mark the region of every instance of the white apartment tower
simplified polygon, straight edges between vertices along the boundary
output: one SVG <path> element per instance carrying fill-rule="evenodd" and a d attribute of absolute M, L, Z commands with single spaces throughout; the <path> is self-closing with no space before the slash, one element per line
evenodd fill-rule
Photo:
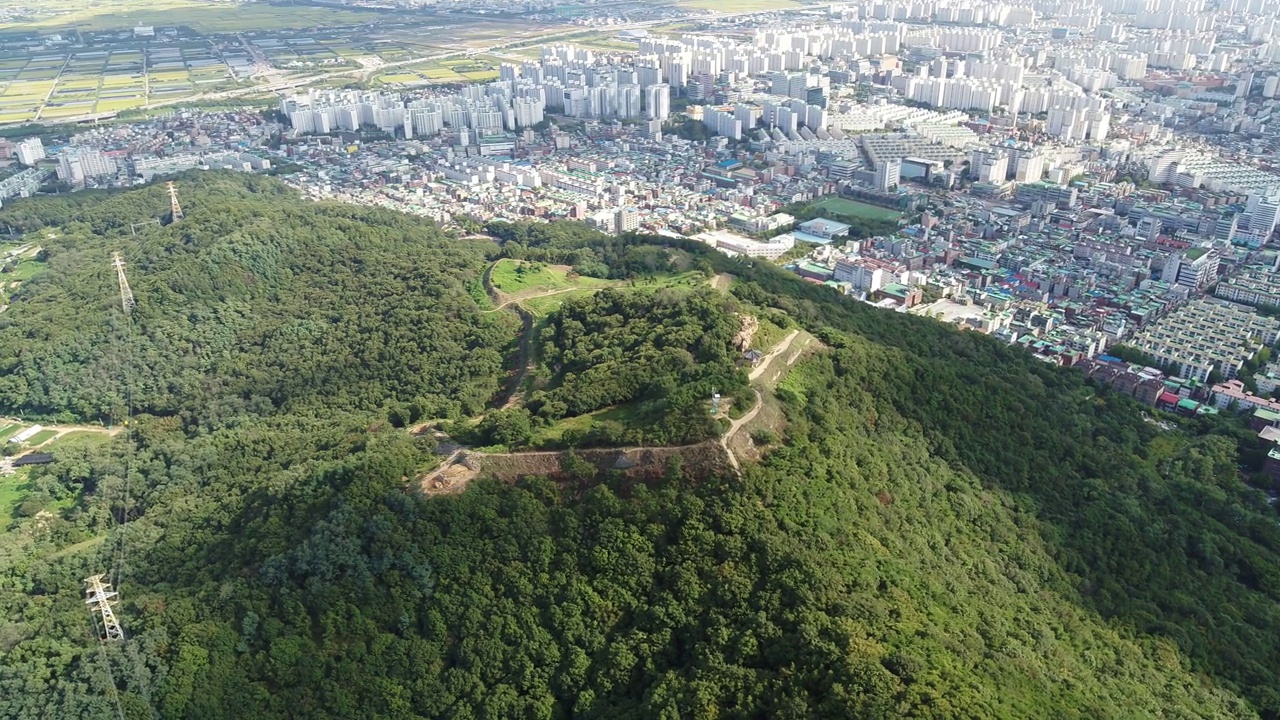
<path fill-rule="evenodd" d="M 877 167 L 875 173 L 875 183 L 876 189 L 882 192 L 891 192 L 898 184 L 900 179 L 901 169 L 901 159 L 895 159 L 882 160 Z"/>
<path fill-rule="evenodd" d="M 38 162 L 46 157 L 44 146 L 40 138 L 30 138 L 19 143 L 16 147 L 16 154 L 18 162 L 23 165 L 31 167 L 36 165 Z"/>
<path fill-rule="evenodd" d="M 648 119 L 666 120 L 670 114 L 670 85 L 664 83 L 654 85 L 645 90 L 645 108 Z"/>

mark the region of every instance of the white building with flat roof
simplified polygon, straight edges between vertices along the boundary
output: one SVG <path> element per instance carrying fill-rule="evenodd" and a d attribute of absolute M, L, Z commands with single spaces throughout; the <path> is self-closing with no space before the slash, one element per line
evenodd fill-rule
<path fill-rule="evenodd" d="M 763 241 L 759 241 L 722 230 L 701 233 L 692 238 L 712 246 L 727 254 L 774 260 L 779 258 L 795 246 L 795 239 L 790 233 L 777 236 Z"/>

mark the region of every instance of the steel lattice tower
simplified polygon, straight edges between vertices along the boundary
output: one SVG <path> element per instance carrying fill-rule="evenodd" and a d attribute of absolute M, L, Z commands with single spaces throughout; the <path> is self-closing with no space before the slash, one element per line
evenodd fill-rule
<path fill-rule="evenodd" d="M 171 222 L 178 222 L 184 218 L 184 214 L 178 200 L 177 191 L 176 186 L 174 182 L 167 182 L 167 188 L 171 203 Z"/>
<path fill-rule="evenodd" d="M 91 612 L 101 616 L 105 636 L 100 638 L 107 641 L 124 640 L 123 632 L 114 614 L 112 606 L 117 593 L 111 590 L 110 584 L 103 582 L 104 575 L 100 574 L 84 579 L 87 586 L 85 604 L 90 606 Z"/>
<path fill-rule="evenodd" d="M 120 254 L 116 251 L 113 255 L 112 265 L 116 268 L 120 290 L 122 308 L 126 314 L 130 314 L 136 303 L 133 294 L 129 286 L 125 271 L 125 264 Z"/>

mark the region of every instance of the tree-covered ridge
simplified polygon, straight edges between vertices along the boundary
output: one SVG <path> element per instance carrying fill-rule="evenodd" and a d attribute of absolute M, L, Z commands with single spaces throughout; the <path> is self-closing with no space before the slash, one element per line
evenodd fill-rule
<path fill-rule="evenodd" d="M 546 376 L 538 378 L 546 387 L 532 392 L 526 407 L 541 419 L 552 421 L 626 403 L 635 403 L 632 414 L 638 420 L 629 444 L 680 444 L 705 440 L 720 430 L 708 411 L 709 398 L 715 392 L 742 402 L 754 402 L 741 367 L 741 357 L 733 342 L 741 324 L 734 299 L 706 287 L 697 289 L 605 289 L 593 295 L 567 301 L 548 318 L 540 333 L 538 356 Z M 641 418 L 653 418 L 655 427 L 642 427 Z"/>
<path fill-rule="evenodd" d="M 686 256 L 673 254 L 662 244 L 643 242 L 637 243 L 634 236 L 615 237 L 603 234 L 579 222 L 561 221 L 546 223 L 493 221 L 485 225 L 485 230 L 502 243 L 502 254 L 508 258 L 567 264 L 580 274 L 600 278 L 632 278 L 667 271 L 682 271 L 690 269 L 709 269 L 711 263 L 705 256 L 705 250 L 693 253 L 691 262 Z"/>
<path fill-rule="evenodd" d="M 774 305 L 816 328 L 826 328 L 824 338 L 838 347 L 859 336 L 890 352 L 877 364 L 856 364 L 858 382 L 920 427 L 934 455 L 974 472 L 987 487 L 1005 492 L 1042 523 L 1041 535 L 1058 565 L 1075 577 L 1082 603 L 1136 633 L 1173 640 L 1195 669 L 1239 690 L 1268 718 L 1280 717 L 1280 692 L 1276 690 L 1280 664 L 1280 522 L 1265 493 L 1242 484 L 1238 465 L 1257 472 L 1257 436 L 1234 417 L 1179 419 L 1187 433 L 1167 433 L 1142 418 L 1143 407 L 1091 384 L 1082 373 L 1047 366 L 1022 351 L 976 333 L 962 333 L 919 317 L 875 312 L 769 268 L 738 264 L 735 291 L 751 302 Z"/>
<path fill-rule="evenodd" d="M 131 717 L 143 717 L 148 703 L 163 717 L 745 717 L 798 718 L 857 717 L 1251 717 L 1249 706 L 1186 669 L 1174 643 L 1110 627 L 1078 599 L 1070 577 L 1056 565 L 1042 525 L 1011 496 L 934 456 L 920 428 L 864 387 L 865 375 L 893 356 L 866 342 L 801 364 L 787 381 L 788 442 L 741 478 L 690 484 L 679 477 L 623 495 L 605 482 L 584 492 L 533 480 L 514 488 L 484 482 L 460 495 L 425 502 L 403 493 L 403 478 L 423 461 L 423 450 L 398 431 L 281 417 L 188 439 L 175 422 L 150 420 L 139 430 L 134 472 L 146 479 L 122 604 L 132 644 L 108 648 Z M 0 677 L 0 715 L 18 717 L 95 717 L 112 711 L 93 652 L 44 655 L 49 636 L 72 638 L 84 622 L 76 563 L 29 558 L 5 569 L 4 580 L 27 590 L 4 595 L 6 616 L 14 619 Z M 51 467 L 45 481 L 109 485 L 125 463 L 118 446 L 77 481 L 68 460 Z M 103 502 L 88 497 L 84 513 L 102 518 Z"/>
<path fill-rule="evenodd" d="M 1280 526 L 1264 495 L 1242 485 L 1234 467 L 1248 434 L 1221 417 L 1168 433 L 1144 421 L 1133 403 L 993 339 L 857 304 L 759 262 L 736 261 L 679 241 L 547 231 L 489 253 L 598 251 L 597 259 L 680 258 L 736 275 L 733 291 L 743 305 L 783 313 L 820 337 L 831 350 L 795 365 L 778 390 L 786 427 L 742 476 L 689 482 L 673 464 L 666 480 L 646 488 L 604 476 L 561 487 L 534 478 L 513 487 L 480 481 L 461 494 L 425 500 L 405 492 L 406 481 L 434 463 L 432 441 L 389 427 L 387 409 L 399 420 L 436 409 L 469 413 L 467 375 L 418 374 L 438 358 L 453 359 L 450 331 L 423 318 L 392 329 L 374 320 L 419 297 L 460 301 L 439 311 L 482 334 L 505 313 L 478 313 L 459 296 L 480 264 L 447 258 L 487 252 L 396 215 L 300 201 L 273 183 L 217 174 L 183 180 L 189 219 L 160 232 L 198 281 L 168 271 L 170 246 L 152 243 L 130 258 L 139 297 L 221 308 L 222 294 L 242 300 L 244 322 L 329 319 L 310 299 L 367 291 L 344 340 L 355 347 L 385 336 L 384 354 L 312 383 L 283 377 L 298 371 L 280 345 L 232 344 L 239 366 L 189 367 L 190 335 L 160 333 L 177 308 L 138 319 L 150 404 L 171 403 L 172 416 L 142 415 L 110 445 L 71 452 L 32 472 L 32 488 L 57 502 L 45 516 L 14 522 L 0 541 L 0 718 L 97 718 L 114 716 L 116 695 L 127 718 L 570 718 L 787 718 L 1278 717 Z M 702 291 L 670 295 L 631 290 L 568 303 L 560 328 L 585 330 L 549 347 L 562 377 L 668 346 L 704 354 L 704 337 L 722 341 L 735 301 Z M 70 280 L 51 272 L 26 286 L 22 302 L 37 308 L 76 296 L 118 315 L 111 268 L 70 263 L 82 246 L 117 244 L 132 214 L 163 210 L 163 192 L 151 188 L 87 201 L 20 203 L 5 209 L 56 234 Z M 98 362 L 105 379 L 116 367 L 96 354 L 129 351 L 128 335 L 47 309 L 0 316 L 0 337 L 31 339 L 33 348 L 71 348 L 54 318 L 108 339 L 58 356 L 73 382 Z M 130 640 L 99 649 L 89 636 L 80 578 L 111 568 L 118 547 L 128 547 L 118 611 Z M 200 235 L 184 250 L 183 223 L 200 228 L 202 204 L 247 216 L 223 229 L 258 227 L 242 253 L 216 252 L 223 240 Z M 400 249 L 453 270 L 453 278 L 388 258 L 400 276 L 362 265 L 357 248 L 368 231 L 375 253 Z M 256 215 L 315 224 L 318 241 L 276 238 Z M 252 404 L 245 377 L 278 389 L 279 401 Z M 394 385 L 390 367 L 407 358 L 412 391 Z M 238 274 L 219 276 L 213 259 L 235 263 Z M 412 392 L 448 404 L 410 407 Z M 123 531 L 115 523 L 128 496 L 131 521 Z M 294 316 L 267 306 L 273 303 L 297 302 Z M 226 374 L 238 385 L 208 386 Z"/>
<path fill-rule="evenodd" d="M 305 203 L 274 181 L 232 178 L 214 174 L 185 179 L 186 220 L 132 236 L 126 223 L 154 213 L 156 188 L 100 198 L 62 218 L 50 202 L 28 212 L 21 203 L 9 211 L 19 223 L 38 210 L 65 223 L 44 242 L 50 259 L 49 271 L 26 285 L 0 320 L 0 412 L 96 419 L 122 418 L 125 408 L 122 376 L 126 367 L 133 372 L 135 409 L 158 414 L 185 412 L 194 423 L 240 415 L 322 409 L 365 410 L 393 405 L 416 417 L 476 412 L 496 390 L 502 351 L 514 330 L 506 316 L 480 314 L 467 286 L 477 282 L 489 244 L 450 239 L 429 225 L 395 213 L 336 204 Z M 110 256 L 121 250 L 137 302 L 131 329 L 124 326 Z"/>

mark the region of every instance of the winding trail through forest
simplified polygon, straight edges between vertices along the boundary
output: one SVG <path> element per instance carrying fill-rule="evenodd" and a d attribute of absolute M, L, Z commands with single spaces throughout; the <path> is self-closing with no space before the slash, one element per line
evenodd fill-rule
<path fill-rule="evenodd" d="M 754 406 L 740 418 L 732 421 L 729 428 L 718 437 L 687 447 L 697 447 L 709 442 L 719 446 L 733 472 L 741 474 L 742 464 L 730 446 L 731 442 L 743 428 L 753 421 L 765 407 L 764 390 L 771 390 L 771 377 L 776 382 L 777 376 L 768 374 L 780 358 L 786 357 L 784 361 L 787 366 L 792 366 L 815 340 L 812 336 L 797 329 L 790 332 L 770 350 L 748 375 L 755 398 Z M 481 473 L 470 463 L 462 464 L 458 462 L 464 455 L 481 459 L 489 455 L 464 448 L 459 448 L 442 459 L 435 469 L 419 477 L 418 485 L 427 496 L 458 492 Z M 540 450 L 498 454 L 503 457 L 549 457 L 561 454 L 562 450 Z M 592 450 L 630 451 L 650 449 L 667 449 L 636 446 L 623 448 L 596 448 Z M 518 399 L 519 393 L 514 390 L 502 407 L 511 407 Z M 424 424 L 410 429 L 414 434 L 422 432 Z M 522 383 L 527 371 L 526 367 L 516 379 Z M 531 317 L 525 309 L 517 305 L 518 310 L 524 315 Z M 803 339 L 792 352 L 798 338 Z"/>
<path fill-rule="evenodd" d="M 533 369 L 534 364 L 533 351 L 533 337 L 536 327 L 532 311 L 520 304 L 528 300 L 554 296 L 579 291 L 583 288 L 578 287 L 560 288 L 524 294 L 507 295 L 496 288 L 491 281 L 491 273 L 495 265 L 491 264 L 482 274 L 482 282 L 484 289 L 496 306 L 483 312 L 490 313 L 497 312 L 512 307 L 521 319 L 522 325 L 516 361 L 517 371 L 510 381 L 507 397 L 498 405 L 502 409 L 509 409 L 521 401 L 523 397 L 522 387 L 528 375 Z"/>
<path fill-rule="evenodd" d="M 757 416 L 763 407 L 764 399 L 756 383 L 772 365 L 774 361 L 788 350 L 799 335 L 800 330 L 792 330 L 786 337 L 771 349 L 749 375 L 755 397 L 755 403 L 751 410 L 738 419 L 732 422 L 728 430 L 719 437 L 719 442 L 735 472 L 741 472 L 741 466 L 735 454 L 729 446 L 729 442 L 743 427 Z"/>
<path fill-rule="evenodd" d="M 533 368 L 533 336 L 536 328 L 533 313 L 519 303 L 526 300 L 576 292 L 583 288 L 560 288 L 527 294 L 506 295 L 493 286 L 490 276 L 491 266 L 486 269 L 481 278 L 484 289 L 496 305 L 485 312 L 495 312 L 511 307 L 521 316 L 522 326 L 517 355 L 517 371 L 510 381 L 507 397 L 498 405 L 502 409 L 508 409 L 516 406 L 523 398 L 522 387 Z M 752 409 L 736 420 L 732 420 L 728 429 L 713 441 L 718 444 L 735 473 L 741 473 L 741 463 L 729 444 L 743 428 L 757 417 L 763 408 L 765 399 L 761 388 L 770 389 L 766 376 L 777 360 L 788 352 L 803 331 L 794 329 L 770 349 L 748 375 L 755 399 Z M 478 473 L 473 470 L 461 473 L 456 479 L 449 478 L 456 468 L 460 457 L 470 450 L 461 447 L 440 461 L 435 470 L 421 477 L 420 486 L 427 495 L 456 491 Z M 708 279 L 711 286 L 723 291 L 727 290 L 733 279 L 733 275 L 721 274 Z M 786 365 L 791 366 L 814 339 L 805 332 L 805 340 L 786 361 Z M 509 453 L 514 456 L 557 455 L 559 450 Z M 409 429 L 415 434 L 421 433 L 429 422 Z"/>
<path fill-rule="evenodd" d="M 513 407 L 523 399 L 522 387 L 528 375 L 534 368 L 533 346 L 533 339 L 535 328 L 533 313 L 523 306 L 515 305 L 516 312 L 521 316 L 522 326 L 518 352 L 518 369 L 515 375 L 511 380 L 508 396 L 500 406 L 504 410 Z"/>

